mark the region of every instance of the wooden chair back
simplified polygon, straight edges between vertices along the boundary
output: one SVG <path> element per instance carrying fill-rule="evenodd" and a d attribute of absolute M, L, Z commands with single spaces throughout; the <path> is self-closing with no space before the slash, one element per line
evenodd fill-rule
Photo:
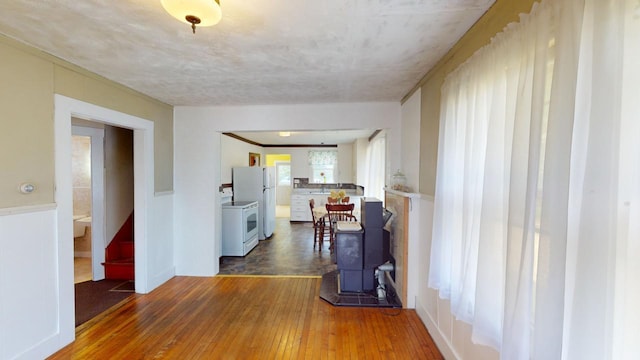
<path fill-rule="evenodd" d="M 315 212 L 313 211 L 315 206 L 315 200 L 310 198 L 309 203 L 313 223 L 314 231 L 314 250 L 317 243 L 319 250 L 322 250 L 322 245 L 325 235 L 325 228 L 324 218 L 317 218 Z M 327 232 L 326 234 L 329 238 L 330 234 Z"/>
<path fill-rule="evenodd" d="M 313 199 L 309 199 L 309 204 L 312 217 L 313 222 L 315 227 L 318 222 L 318 218 L 317 220 L 313 210 L 315 206 L 315 200 Z"/>
<path fill-rule="evenodd" d="M 336 221 L 357 221 L 356 217 L 353 214 L 354 204 L 326 204 L 327 214 L 329 219 L 332 223 Z"/>

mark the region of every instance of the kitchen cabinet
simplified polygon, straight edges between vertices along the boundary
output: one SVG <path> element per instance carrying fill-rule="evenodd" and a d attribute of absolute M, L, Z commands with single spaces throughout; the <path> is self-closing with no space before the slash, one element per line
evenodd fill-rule
<path fill-rule="evenodd" d="M 290 221 L 305 221 L 312 222 L 312 217 L 309 205 L 309 200 L 314 198 L 315 207 L 324 207 L 327 201 L 328 194 L 291 194 L 290 217 Z"/>
<path fill-rule="evenodd" d="M 290 215 L 290 221 L 312 221 L 310 209 L 309 204 L 309 195 L 301 194 L 291 194 Z"/>
<path fill-rule="evenodd" d="M 314 198 L 315 207 L 324 207 L 330 194 L 331 193 L 292 193 L 291 197 L 290 214 L 290 221 L 306 221 L 311 222 L 312 220 L 311 212 L 309 206 L 309 200 Z M 360 208 L 360 195 L 351 194 L 347 192 L 348 196 L 350 196 L 350 203 L 354 203 L 354 215 L 358 216 Z"/>

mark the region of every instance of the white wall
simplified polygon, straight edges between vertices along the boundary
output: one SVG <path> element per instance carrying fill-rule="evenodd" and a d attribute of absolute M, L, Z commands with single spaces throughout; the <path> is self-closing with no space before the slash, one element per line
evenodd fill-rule
<path fill-rule="evenodd" d="M 366 183 L 366 178 L 367 174 L 366 167 L 367 155 L 368 139 L 357 139 L 354 145 L 354 162 L 356 165 L 356 173 L 354 177 L 355 182 L 360 185 L 364 186 Z"/>
<path fill-rule="evenodd" d="M 290 163 L 291 167 L 291 176 L 297 178 L 310 178 L 311 174 L 311 168 L 308 163 L 308 153 L 311 149 L 320 151 L 333 150 L 337 151 L 338 165 L 338 174 L 335 182 L 348 183 L 353 183 L 352 169 L 353 167 L 353 146 L 350 144 L 338 144 L 337 148 L 303 147 L 305 148 L 291 147 L 276 147 L 264 149 L 265 154 L 291 154 L 291 159 Z M 222 149 L 222 154 L 226 153 L 226 149 Z"/>
<path fill-rule="evenodd" d="M 407 185 L 413 191 L 418 191 L 419 184 L 420 160 L 420 123 L 421 119 L 420 115 L 421 107 L 421 89 L 419 89 L 402 105 L 401 112 L 401 152 L 402 156 L 400 161 L 401 166 L 391 169 L 393 175 L 398 168 L 405 174 L 407 181 Z"/>
<path fill-rule="evenodd" d="M 276 131 L 284 129 L 299 130 L 337 130 L 378 128 L 388 129 L 390 145 L 399 161 L 400 106 L 398 102 L 370 103 L 238 106 L 176 107 L 174 112 L 175 186 L 175 255 L 176 273 L 183 275 L 215 275 L 219 270 L 220 228 L 220 209 L 217 185 L 221 184 L 220 148 L 222 132 L 247 131 Z M 292 159 L 292 176 L 295 167 L 302 166 Z"/>
<path fill-rule="evenodd" d="M 174 241 L 173 237 L 174 231 L 174 191 L 155 193 L 153 199 L 149 205 L 148 228 L 148 236 L 151 240 L 147 249 L 147 259 L 148 272 L 147 289 L 150 291 L 156 288 L 175 275 L 174 254 Z"/>
<path fill-rule="evenodd" d="M 338 172 L 336 182 L 341 183 L 351 183 L 353 178 L 353 172 L 352 174 L 353 164 L 352 165 L 353 157 L 353 144 L 338 144 Z"/>
<path fill-rule="evenodd" d="M 266 160 L 264 155 L 263 148 L 222 134 L 221 139 L 221 164 L 220 162 L 221 183 L 232 183 L 232 167 L 249 166 L 248 158 L 249 152 L 257 153 L 261 154 L 261 165 L 264 166 Z"/>
<path fill-rule="evenodd" d="M 0 317 L 1 321 L 0 332 L 0 359 L 13 359 L 28 351 L 35 358 L 43 358 L 49 355 L 48 350 L 56 348 L 59 340 L 59 325 L 57 299 L 58 286 L 56 281 L 58 250 L 56 234 L 56 218 L 55 203 L 47 206 L 19 209 L 2 209 L 0 216 L 0 286 Z M 73 302 L 73 298 L 66 298 L 63 300 Z M 72 246 L 69 254 L 72 260 Z M 41 348 L 35 349 L 39 343 Z M 18 214 L 11 214 L 12 210 Z"/>
<path fill-rule="evenodd" d="M 283 148 L 273 147 L 275 148 L 266 148 L 264 153 L 277 154 L 289 154 L 291 157 L 290 163 L 291 169 L 291 178 L 309 178 L 311 175 L 311 171 L 308 162 L 308 152 L 311 150 L 337 150 L 334 148 L 318 148 L 314 147 L 292 148 L 281 147 Z"/>
<path fill-rule="evenodd" d="M 218 273 L 221 244 L 220 238 L 221 234 L 220 222 L 221 212 L 218 188 L 221 183 L 220 173 L 221 149 L 221 133 L 211 128 L 211 122 L 204 118 L 195 118 L 191 119 L 182 117 L 180 121 L 174 121 L 174 157 L 175 170 L 174 187 L 175 191 L 174 216 L 175 225 L 174 230 L 175 266 L 177 275 L 212 276 Z M 180 118 L 178 109 L 173 119 Z"/>
<path fill-rule="evenodd" d="M 499 353 L 489 347 L 473 344 L 471 340 L 471 329 L 469 325 L 454 318 L 450 310 L 450 302 L 439 298 L 437 291 L 428 287 L 428 278 L 430 262 L 430 251 L 431 247 L 434 203 L 432 197 L 423 195 L 420 199 L 412 199 L 412 201 L 419 201 L 419 222 L 416 230 L 420 233 L 419 240 L 412 243 L 415 252 L 409 254 L 409 258 L 418 258 L 422 261 L 411 261 L 411 266 L 408 270 L 410 274 L 417 275 L 417 279 L 413 280 L 416 284 L 416 300 L 415 305 L 416 311 L 446 359 L 496 360 L 500 358 Z"/>

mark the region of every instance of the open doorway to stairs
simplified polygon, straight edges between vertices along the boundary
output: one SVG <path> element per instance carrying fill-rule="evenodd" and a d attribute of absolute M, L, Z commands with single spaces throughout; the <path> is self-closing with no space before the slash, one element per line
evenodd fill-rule
<path fill-rule="evenodd" d="M 55 200 L 57 207 L 57 238 L 58 270 L 54 275 L 58 288 L 57 295 L 58 343 L 67 344 L 75 339 L 74 279 L 73 254 L 73 191 L 71 171 L 71 152 L 72 118 L 80 119 L 127 129 L 133 133 L 133 193 L 135 218 L 133 219 L 135 239 L 135 292 L 146 293 L 149 285 L 148 252 L 149 215 L 154 200 L 153 196 L 154 182 L 153 146 L 154 130 L 153 122 L 126 114 L 60 95 L 55 95 L 54 119 L 55 139 Z"/>
<path fill-rule="evenodd" d="M 72 164 L 74 251 L 75 323 L 78 326 L 98 315 L 134 293 L 134 248 L 133 225 L 133 130 L 77 119 L 72 119 Z"/>

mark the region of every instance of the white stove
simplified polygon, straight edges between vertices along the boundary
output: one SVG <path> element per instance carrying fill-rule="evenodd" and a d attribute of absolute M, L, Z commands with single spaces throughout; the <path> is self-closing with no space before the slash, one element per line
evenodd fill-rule
<path fill-rule="evenodd" d="M 231 201 L 222 204 L 222 208 L 244 208 L 249 207 L 255 204 L 257 204 L 257 201 Z"/>
<path fill-rule="evenodd" d="M 231 201 L 222 203 L 222 256 L 244 256 L 250 251 L 259 243 L 258 234 L 258 201 Z"/>

